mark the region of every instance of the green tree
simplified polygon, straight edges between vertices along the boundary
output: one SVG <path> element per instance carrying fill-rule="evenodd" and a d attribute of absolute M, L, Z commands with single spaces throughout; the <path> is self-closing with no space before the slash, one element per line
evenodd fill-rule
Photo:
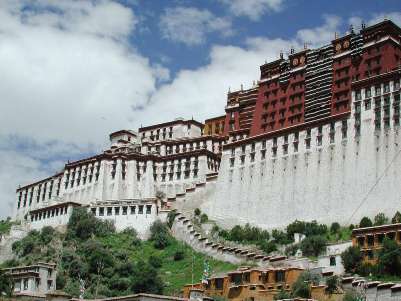
<path fill-rule="evenodd" d="M 363 296 L 358 292 L 354 290 L 349 290 L 348 292 L 347 290 L 344 296 L 343 301 L 359 301 L 364 300 Z"/>
<path fill-rule="evenodd" d="M 171 229 L 173 225 L 177 214 L 176 211 L 173 210 L 169 212 L 167 216 L 167 224 L 170 229 Z"/>
<path fill-rule="evenodd" d="M 148 293 L 161 294 L 163 291 L 163 283 L 155 268 L 149 264 L 143 261 L 139 261 L 136 265 L 135 269 L 135 273 L 131 276 L 131 285 L 130 287 L 133 293 Z"/>
<path fill-rule="evenodd" d="M 201 210 L 198 208 L 197 207 L 194 211 L 194 215 L 196 216 L 200 216 L 201 214 Z"/>
<path fill-rule="evenodd" d="M 390 239 L 386 237 L 383 241 L 382 249 L 380 250 L 378 255 L 379 269 L 382 273 L 399 276 L 401 275 L 401 247 L 395 241 Z"/>
<path fill-rule="evenodd" d="M 373 226 L 373 224 L 370 218 L 369 218 L 365 216 L 365 217 L 362 218 L 359 224 L 359 226 L 360 228 L 371 227 Z"/>
<path fill-rule="evenodd" d="M 150 228 L 151 235 L 149 240 L 153 241 L 153 243 L 154 247 L 158 249 L 163 249 L 169 245 L 170 245 L 171 241 L 171 236 L 168 228 L 165 224 L 158 220 L 154 222 Z"/>
<path fill-rule="evenodd" d="M 374 218 L 374 226 L 378 226 L 387 224 L 389 223 L 389 219 L 386 217 L 384 213 L 378 213 Z"/>
<path fill-rule="evenodd" d="M 177 250 L 174 255 L 174 260 L 177 261 L 184 259 L 185 255 L 184 251 L 180 250 Z"/>
<path fill-rule="evenodd" d="M 357 247 L 351 246 L 341 254 L 342 261 L 345 271 L 351 273 L 355 273 L 361 265 L 363 257 L 362 256 L 360 249 Z"/>
<path fill-rule="evenodd" d="M 151 255 L 148 259 L 148 263 L 155 268 L 158 269 L 161 267 L 162 267 L 163 262 L 161 258 L 160 257 L 155 255 Z"/>
<path fill-rule="evenodd" d="M 393 217 L 391 222 L 394 224 L 397 223 L 401 223 L 401 214 L 398 210 Z"/>
<path fill-rule="evenodd" d="M 6 297 L 11 297 L 14 289 L 14 283 L 11 278 L 6 275 L 5 272 L 0 270 L 0 296 L 3 295 L 8 296 Z"/>
<path fill-rule="evenodd" d="M 340 224 L 337 222 L 333 222 L 330 227 L 330 232 L 334 234 L 338 233 L 340 229 Z"/>
<path fill-rule="evenodd" d="M 339 278 L 338 276 L 334 275 L 335 276 L 331 276 L 326 279 L 326 292 L 331 295 L 332 294 L 337 291 L 340 283 Z"/>
<path fill-rule="evenodd" d="M 287 291 L 283 290 L 281 290 L 274 296 L 274 300 L 290 299 L 291 297 L 291 293 Z"/>
<path fill-rule="evenodd" d="M 202 215 L 201 213 L 200 220 L 201 223 L 206 223 L 208 221 L 208 217 L 207 214 L 203 213 Z"/>
<path fill-rule="evenodd" d="M 300 249 L 301 249 L 304 256 L 318 256 L 323 252 L 325 251 L 327 242 L 326 238 L 322 236 L 318 235 L 313 235 L 315 236 L 310 236 L 301 241 L 300 245 Z"/>

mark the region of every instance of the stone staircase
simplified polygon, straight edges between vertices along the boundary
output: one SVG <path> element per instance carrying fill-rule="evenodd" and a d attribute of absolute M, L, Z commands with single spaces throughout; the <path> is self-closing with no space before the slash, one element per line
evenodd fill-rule
<path fill-rule="evenodd" d="M 268 256 L 257 251 L 251 250 L 246 248 L 227 246 L 222 243 L 213 241 L 196 231 L 191 221 L 184 213 L 177 211 L 174 223 L 172 227 L 172 232 L 175 238 L 186 243 L 196 251 L 207 255 L 215 259 L 236 264 L 247 264 L 268 267 L 280 266 L 285 265 L 288 263 L 285 256 Z"/>
<path fill-rule="evenodd" d="M 193 212 L 194 208 L 200 208 L 205 199 L 207 199 L 212 192 L 219 173 L 215 172 L 206 175 L 205 182 L 200 182 L 189 186 L 185 188 L 183 192 L 177 193 L 173 196 L 167 198 L 167 202 L 170 204 L 171 208 L 187 213 Z"/>

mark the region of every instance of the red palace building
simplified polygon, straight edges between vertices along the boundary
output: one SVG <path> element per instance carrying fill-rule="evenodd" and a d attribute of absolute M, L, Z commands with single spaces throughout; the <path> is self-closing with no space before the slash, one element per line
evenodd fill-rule
<path fill-rule="evenodd" d="M 355 32 L 352 27 L 347 35 L 332 40 L 331 44 L 315 49 L 306 49 L 296 52 L 292 49 L 288 59 L 284 59 L 282 53 L 278 60 L 260 66 L 261 75 L 257 86 L 250 89 L 237 91 L 228 93 L 224 129 L 223 135 L 230 137 L 232 141 L 310 123 L 323 122 L 342 118 L 351 112 L 351 89 L 354 84 L 380 75 L 384 75 L 400 68 L 401 56 L 400 41 L 401 29 L 390 20 L 384 20 L 383 22 L 367 27 L 363 24 L 359 33 Z"/>

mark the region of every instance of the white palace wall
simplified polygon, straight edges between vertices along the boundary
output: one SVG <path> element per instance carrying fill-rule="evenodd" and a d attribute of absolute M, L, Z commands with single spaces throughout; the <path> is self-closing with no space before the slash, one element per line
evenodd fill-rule
<path fill-rule="evenodd" d="M 322 143 L 318 145 L 318 128 L 311 128 L 310 150 L 306 148 L 305 138 L 307 134 L 306 130 L 300 131 L 298 152 L 294 151 L 294 133 L 288 136 L 288 154 L 284 154 L 284 135 L 277 138 L 277 157 L 272 155 L 273 139 L 266 141 L 266 159 L 262 158 L 262 141 L 255 142 L 255 160 L 251 163 L 251 141 L 246 145 L 244 165 L 240 162 L 241 146 L 235 146 L 234 167 L 230 167 L 231 149 L 228 145 L 223 152 L 215 194 L 200 208 L 223 226 L 228 227 L 238 224 L 250 223 L 266 229 L 281 228 L 295 220 L 315 220 L 326 224 L 336 221 L 342 224 L 357 223 L 365 215 L 374 217 L 379 211 L 391 216 L 401 208 L 401 154 L 401 142 L 399 126 L 394 125 L 393 114 L 394 93 L 389 93 L 381 97 L 381 130 L 375 130 L 375 102 L 373 96 L 371 100 L 371 108 L 365 110 L 364 103 L 365 91 L 362 91 L 361 122 L 361 135 L 357 137 L 355 131 L 354 104 L 350 116 L 347 120 L 347 138 L 342 137 L 342 120 L 335 123 L 333 144 L 330 140 L 330 123 L 322 127 Z M 386 129 L 383 122 L 384 110 L 384 97 L 390 96 L 390 126 Z M 393 92 L 393 82 L 390 87 Z M 353 101 L 356 96 L 353 91 Z"/>

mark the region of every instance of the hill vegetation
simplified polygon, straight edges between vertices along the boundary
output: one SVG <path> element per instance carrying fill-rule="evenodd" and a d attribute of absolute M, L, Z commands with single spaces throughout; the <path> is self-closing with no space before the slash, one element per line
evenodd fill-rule
<path fill-rule="evenodd" d="M 169 228 L 161 222 L 155 222 L 151 230 L 151 238 L 145 242 L 139 239 L 135 230 L 130 227 L 121 232 L 116 232 L 113 223 L 99 220 L 82 208 L 74 209 L 68 225 L 66 233 L 62 234 L 49 227 L 45 227 L 40 231 L 32 231 L 24 238 L 13 244 L 13 251 L 17 256 L 17 260 L 5 262 L 2 267 L 29 264 L 41 261 L 58 263 L 57 288 L 78 297 L 80 288 L 80 278 L 85 284 L 84 298 L 94 298 L 126 295 L 141 292 L 178 295 L 183 285 L 192 282 L 192 273 L 195 281 L 199 281 L 203 272 L 204 261 L 208 260 L 212 272 L 221 272 L 236 269 L 235 265 L 217 261 L 195 252 L 189 247 L 175 240 L 170 234 Z"/>

